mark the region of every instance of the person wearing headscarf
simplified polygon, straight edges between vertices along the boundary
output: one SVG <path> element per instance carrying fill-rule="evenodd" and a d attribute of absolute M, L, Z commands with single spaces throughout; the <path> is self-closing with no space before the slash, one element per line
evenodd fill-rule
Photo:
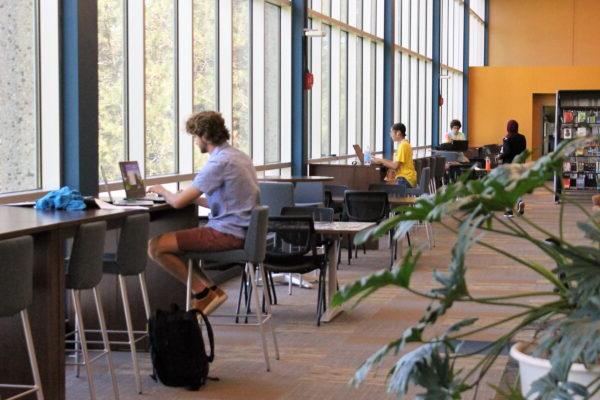
<path fill-rule="evenodd" d="M 515 157 L 525 151 L 527 145 L 525 136 L 518 132 L 519 125 L 517 121 L 513 120 L 509 120 L 507 124 L 507 132 L 503 140 L 501 152 L 499 158 L 505 164 L 512 163 Z M 524 200 L 519 199 L 517 203 L 517 210 L 520 215 L 524 215 L 525 205 Z M 506 210 L 505 216 L 509 217 L 513 216 L 513 210 Z"/>

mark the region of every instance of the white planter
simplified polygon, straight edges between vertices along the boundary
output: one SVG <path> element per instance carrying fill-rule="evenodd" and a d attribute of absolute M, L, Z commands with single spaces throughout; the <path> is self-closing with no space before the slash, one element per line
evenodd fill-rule
<path fill-rule="evenodd" d="M 534 357 L 524 353 L 523 350 L 528 344 L 523 342 L 518 342 L 510 349 L 510 356 L 518 361 L 519 365 L 521 392 L 524 396 L 529 392 L 533 382 L 545 375 L 550 371 L 551 365 L 549 361 L 545 359 Z M 568 380 L 585 386 L 590 383 L 600 375 L 600 369 L 589 370 L 582 364 L 576 364 L 572 365 Z M 597 393 L 588 400 L 600 400 L 600 393 Z M 574 399 L 582 399 L 582 397 L 578 396 Z"/>

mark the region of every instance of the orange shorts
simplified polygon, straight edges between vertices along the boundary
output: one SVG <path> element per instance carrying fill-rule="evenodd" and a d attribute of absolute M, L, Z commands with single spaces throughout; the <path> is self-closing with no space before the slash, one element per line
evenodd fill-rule
<path fill-rule="evenodd" d="M 222 233 L 210 227 L 200 227 L 176 231 L 175 234 L 179 250 L 185 252 L 189 251 L 196 252 L 214 252 L 239 249 L 244 248 L 244 240 L 228 234 Z"/>

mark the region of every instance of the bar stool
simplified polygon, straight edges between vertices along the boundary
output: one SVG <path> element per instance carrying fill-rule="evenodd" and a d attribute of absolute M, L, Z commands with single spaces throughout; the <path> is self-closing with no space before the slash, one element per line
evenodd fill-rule
<path fill-rule="evenodd" d="M 118 245 L 116 253 L 104 254 L 103 265 L 103 273 L 117 275 L 122 299 L 126 325 L 126 330 L 106 330 L 110 334 L 120 334 L 127 333 L 128 341 L 110 341 L 111 344 L 129 345 L 133 364 L 136 388 L 138 393 L 142 394 L 142 389 L 136 347 L 136 343 L 148 336 L 147 330 L 139 331 L 134 331 L 132 321 L 130 304 L 125 280 L 126 276 L 138 276 L 144 307 L 146 320 L 150 319 L 151 313 L 145 275 L 147 260 L 147 248 L 150 218 L 148 213 L 131 215 L 126 218 L 120 233 Z"/>
<path fill-rule="evenodd" d="M 183 255 L 188 264 L 188 270 L 186 299 L 186 309 L 190 310 L 192 294 L 191 290 L 193 270 L 196 265 L 202 272 L 202 262 L 217 263 L 210 266 L 212 270 L 216 269 L 220 265 L 226 265 L 229 269 L 229 264 L 238 263 L 245 264 L 245 272 L 249 277 L 251 285 L 251 293 L 254 303 L 256 323 L 240 324 L 218 324 L 213 323 L 214 326 L 258 326 L 262 344 L 267 371 L 270 371 L 270 363 L 264 326 L 268 321 L 274 344 L 276 359 L 280 359 L 276 335 L 272 322 L 272 315 L 270 302 L 266 300 L 266 315 L 263 315 L 259 299 L 255 276 L 255 268 L 259 269 L 263 282 L 263 288 L 266 288 L 267 277 L 262 264 L 265 258 L 268 223 L 268 207 L 258 206 L 253 209 L 245 240 L 244 249 L 216 252 L 201 253 L 197 252 L 188 252 Z M 219 317 L 231 316 L 240 317 L 239 312 L 232 315 L 212 315 Z"/>
<path fill-rule="evenodd" d="M 27 390 L 5 400 L 17 399 L 36 392 L 37 400 L 44 399 L 36 356 L 27 309 L 32 300 L 33 282 L 33 239 L 30 235 L 22 237 L 0 241 L 0 279 L 0 296 L 2 300 L 0 304 L 0 317 L 8 317 L 20 312 L 34 384 L 30 385 L 0 384 L 0 388 L 26 389 Z"/>
<path fill-rule="evenodd" d="M 71 298 L 75 312 L 75 330 L 67 334 L 66 337 L 75 336 L 75 341 L 67 340 L 67 343 L 75 343 L 77 377 L 79 373 L 79 365 L 86 366 L 91 400 L 96 398 L 95 388 L 91 363 L 106 355 L 112 383 L 115 400 L 119 398 L 118 388 L 113 366 L 103 310 L 98 288 L 102 278 L 102 265 L 103 253 L 106 230 L 106 221 L 81 224 L 74 239 L 70 258 L 67 261 L 66 288 L 71 291 Z M 100 354 L 91 359 L 89 354 L 80 299 L 81 290 L 92 289 L 94 298 L 104 347 Z M 83 362 L 79 363 L 79 346 L 81 346 L 81 352 L 83 356 Z M 66 363 L 72 366 L 73 363 Z"/>

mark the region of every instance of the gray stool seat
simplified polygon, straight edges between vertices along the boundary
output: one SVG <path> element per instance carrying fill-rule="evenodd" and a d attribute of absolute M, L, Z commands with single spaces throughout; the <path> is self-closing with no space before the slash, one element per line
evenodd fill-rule
<path fill-rule="evenodd" d="M 266 244 L 269 212 L 269 208 L 264 206 L 257 206 L 252 211 L 243 249 L 215 252 L 185 252 L 182 257 L 188 262 L 188 272 L 186 290 L 186 309 L 190 310 L 192 292 L 191 292 L 193 272 L 196 262 L 201 272 L 204 268 L 205 261 L 211 269 L 230 268 L 230 264 L 235 263 L 245 264 L 245 272 L 250 278 L 251 291 L 255 305 L 255 316 L 257 320 L 255 324 L 259 329 L 267 371 L 271 370 L 270 365 L 267 344 L 264 329 L 264 325 L 268 322 L 270 327 L 277 359 L 279 359 L 279 353 L 275 331 L 272 322 L 271 305 L 266 301 L 267 312 L 264 316 L 260 306 L 255 277 L 255 268 L 258 268 L 266 287 L 267 281 L 265 271 L 262 265 L 266 252 Z M 277 184 L 272 186 L 261 183 L 261 197 L 263 187 L 273 188 L 290 187 Z M 240 316 L 239 311 L 234 314 L 236 318 Z M 246 326 L 251 324 L 243 324 Z"/>
<path fill-rule="evenodd" d="M 221 268 L 226 269 L 232 268 L 230 264 L 240 263 L 245 264 L 250 258 L 247 252 L 243 248 L 238 250 L 233 250 L 218 252 L 186 252 L 184 256 L 186 260 L 201 260 L 207 263 L 206 268 L 211 269 L 217 269 Z"/>
<path fill-rule="evenodd" d="M 5 400 L 17 399 L 36 392 L 37 400 L 44 400 L 39 371 L 27 309 L 32 300 L 33 286 L 33 239 L 30 235 L 16 238 L 0 241 L 0 299 L 0 317 L 9 317 L 20 313 L 34 384 L 30 385 L 0 384 L 0 388 L 26 389 L 16 395 Z"/>

